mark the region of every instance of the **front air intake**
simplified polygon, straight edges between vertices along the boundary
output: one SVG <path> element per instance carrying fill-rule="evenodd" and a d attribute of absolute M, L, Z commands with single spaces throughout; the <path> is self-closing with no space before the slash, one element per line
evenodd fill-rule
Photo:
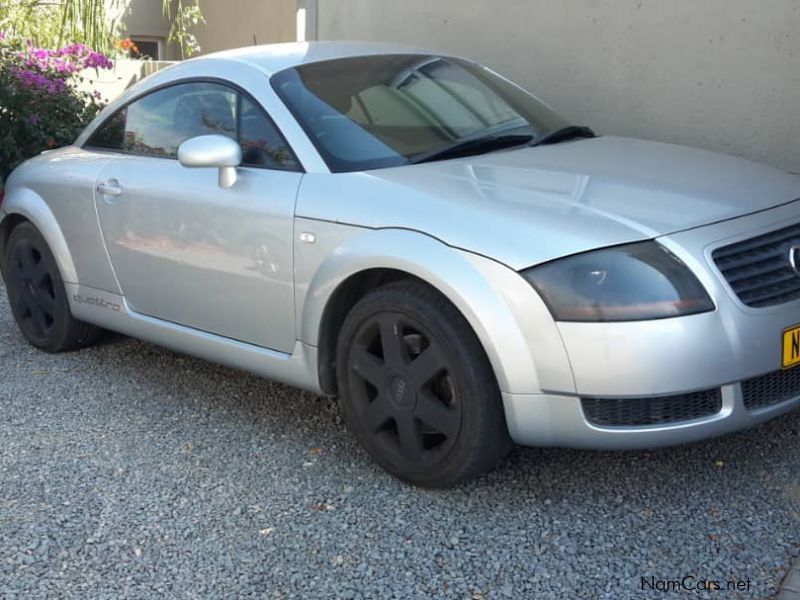
<path fill-rule="evenodd" d="M 748 410 L 756 410 L 776 405 L 800 396 L 800 367 L 792 369 L 777 371 L 743 381 L 741 385 L 744 404 Z"/>
<path fill-rule="evenodd" d="M 585 417 L 591 423 L 599 426 L 610 427 L 637 426 L 653 426 L 683 422 L 712 416 L 720 412 L 722 405 L 721 389 L 715 388 L 706 390 L 677 395 L 658 397 L 624 398 L 581 398 L 582 406 Z"/>

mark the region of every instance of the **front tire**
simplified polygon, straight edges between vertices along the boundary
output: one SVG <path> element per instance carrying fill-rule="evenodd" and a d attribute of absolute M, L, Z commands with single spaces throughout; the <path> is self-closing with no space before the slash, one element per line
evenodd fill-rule
<path fill-rule="evenodd" d="M 14 228 L 8 240 L 5 254 L 2 258 L 8 296 L 13 316 L 24 337 L 34 346 L 46 352 L 54 353 L 74 350 L 95 343 L 100 331 L 97 327 L 76 320 L 72 315 L 68 303 L 66 290 L 54 257 L 41 233 L 31 223 L 23 223 Z"/>
<path fill-rule="evenodd" d="M 354 306 L 343 324 L 337 346 L 337 377 L 345 417 L 349 427 L 373 459 L 386 470 L 399 478 L 419 486 L 434 488 L 451 486 L 493 467 L 505 456 L 511 447 L 498 386 L 482 347 L 466 320 L 446 298 L 422 282 L 404 281 L 386 285 L 369 293 Z"/>

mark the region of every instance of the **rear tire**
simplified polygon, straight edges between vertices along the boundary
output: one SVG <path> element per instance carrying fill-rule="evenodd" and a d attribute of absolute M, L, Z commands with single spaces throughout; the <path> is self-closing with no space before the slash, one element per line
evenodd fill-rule
<path fill-rule="evenodd" d="M 342 326 L 337 347 L 337 379 L 346 421 L 363 447 L 378 464 L 398 478 L 422 487 L 437 488 L 450 486 L 475 476 L 495 466 L 508 452 L 512 445 L 507 429 L 499 388 L 483 349 L 468 323 L 454 306 L 442 295 L 421 282 L 403 281 L 386 285 L 369 293 L 353 307 Z"/>
<path fill-rule="evenodd" d="M 24 337 L 34 346 L 43 351 L 53 353 L 72 351 L 96 342 L 101 330 L 96 327 L 77 320 L 72 316 L 67 298 L 67 293 L 55 259 L 41 233 L 31 223 L 23 223 L 12 229 L 2 261 L 8 297 L 13 316 Z"/>

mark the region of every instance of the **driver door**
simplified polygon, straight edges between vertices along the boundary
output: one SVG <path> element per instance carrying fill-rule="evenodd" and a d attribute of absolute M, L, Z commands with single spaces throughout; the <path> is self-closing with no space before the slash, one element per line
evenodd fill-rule
<path fill-rule="evenodd" d="M 227 86 L 206 82 L 180 84 L 153 92 L 122 109 L 97 131 L 87 146 L 111 151 L 113 156 L 97 178 L 95 201 L 105 244 L 123 294 L 133 311 L 162 320 L 289 354 L 295 345 L 292 241 L 295 200 L 302 175 L 300 166 L 280 133 L 260 106 L 248 97 Z M 188 138 L 219 133 L 237 139 L 242 145 L 244 158 L 237 183 L 229 189 L 219 188 L 217 169 L 186 169 L 176 159 L 178 146 Z"/>

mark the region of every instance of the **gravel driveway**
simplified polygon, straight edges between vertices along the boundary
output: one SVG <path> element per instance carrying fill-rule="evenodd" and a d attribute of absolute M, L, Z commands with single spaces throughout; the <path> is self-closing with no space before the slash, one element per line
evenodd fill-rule
<path fill-rule="evenodd" d="M 499 470 L 457 489 L 436 493 L 407 487 L 377 469 L 347 434 L 335 402 L 126 338 L 114 338 L 98 347 L 70 355 L 49 356 L 30 349 L 17 332 L 0 288 L 0 597 L 305 597 L 593 598 L 705 597 L 703 592 L 671 593 L 641 591 L 641 578 L 751 579 L 751 589 L 740 597 L 771 597 L 800 548 L 800 414 L 796 413 L 756 429 L 709 442 L 653 452 L 601 453 L 552 449 L 517 449 Z"/>

